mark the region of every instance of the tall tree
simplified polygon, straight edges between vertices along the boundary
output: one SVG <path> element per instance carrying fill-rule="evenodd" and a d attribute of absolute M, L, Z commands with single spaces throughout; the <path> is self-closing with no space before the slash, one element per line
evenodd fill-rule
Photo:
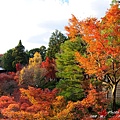
<path fill-rule="evenodd" d="M 25 51 L 25 47 L 22 45 L 22 41 L 20 39 L 18 44 L 14 49 L 12 53 L 12 54 L 15 59 L 12 64 L 14 66 L 18 63 L 23 64 L 21 65 L 26 65 L 28 63 L 28 59 L 27 55 Z"/>
<path fill-rule="evenodd" d="M 86 43 L 83 41 L 82 40 L 80 37 L 76 37 L 75 41 L 73 42 L 74 41 L 69 41 L 69 40 L 65 42 L 65 43 L 61 45 L 60 50 L 61 52 L 56 54 L 56 60 L 57 72 L 57 76 L 61 78 L 62 79 L 80 79 L 83 75 L 80 73 L 84 72 L 79 68 L 78 63 L 77 61 L 76 63 L 75 55 L 74 55 L 76 51 L 78 51 L 83 54 L 85 54 L 86 48 Z"/>
<path fill-rule="evenodd" d="M 61 90 L 60 95 L 63 95 L 67 100 L 71 100 L 75 101 L 79 100 L 83 98 L 84 94 L 81 84 L 82 84 L 82 81 L 84 77 L 83 72 L 83 70 L 79 68 L 77 61 L 76 63 L 75 55 L 74 55 L 76 51 L 78 51 L 82 54 L 85 54 L 86 48 L 86 44 L 80 37 L 76 37 L 75 41 L 73 42 L 74 41 L 69 41 L 69 40 L 65 42 L 65 43 L 61 45 L 60 50 L 61 52 L 56 54 L 56 60 L 57 74 L 56 72 L 57 76 L 61 79 L 60 80 L 57 86 L 60 90 Z"/>
<path fill-rule="evenodd" d="M 2 60 L 3 62 L 3 68 L 4 66 L 5 70 L 10 71 L 15 71 L 15 66 L 12 66 L 12 63 L 15 59 L 12 54 L 13 53 L 13 49 L 11 49 L 7 51 L 4 55 Z"/>
<path fill-rule="evenodd" d="M 92 76 L 95 76 L 95 81 L 97 77 L 97 79 L 100 80 L 107 85 L 112 88 L 112 94 L 113 112 L 116 108 L 116 89 L 118 84 L 120 80 L 120 36 L 119 32 L 120 30 L 120 11 L 118 7 L 118 4 L 115 4 L 107 11 L 105 17 L 103 17 L 101 21 L 100 21 L 95 18 L 88 18 L 82 21 L 76 20 L 77 21 L 76 24 L 79 24 L 80 28 L 79 29 L 79 34 L 82 34 L 82 38 L 87 44 L 87 54 L 85 55 L 83 55 L 78 52 L 76 54 L 76 58 L 79 63 L 80 63 L 80 67 L 84 68 L 86 73 Z M 76 35 L 76 31 L 72 31 L 71 28 L 71 26 L 67 26 L 66 29 L 68 31 L 69 35 L 75 36 Z"/>
<path fill-rule="evenodd" d="M 59 52 L 60 50 L 60 45 L 66 41 L 67 39 L 67 37 L 60 32 L 61 31 L 55 30 L 55 32 L 53 32 L 49 40 L 48 48 L 47 51 L 46 56 L 50 58 L 55 58 L 55 54 Z"/>

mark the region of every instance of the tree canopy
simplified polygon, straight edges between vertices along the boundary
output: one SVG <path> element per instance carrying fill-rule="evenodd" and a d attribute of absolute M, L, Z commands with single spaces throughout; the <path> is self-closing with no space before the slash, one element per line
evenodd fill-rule
<path fill-rule="evenodd" d="M 59 31 L 57 30 L 54 31 L 56 32 L 53 32 L 49 40 L 48 48 L 47 51 L 46 56 L 50 58 L 55 58 L 55 54 L 59 52 L 60 50 L 60 45 L 66 41 L 67 39 L 67 37 Z"/>
<path fill-rule="evenodd" d="M 72 23 L 67 26 L 66 29 L 68 32 L 68 34 L 71 38 L 73 41 L 76 34 L 80 34 L 81 35 L 83 40 L 87 43 L 87 53 L 85 56 L 81 54 L 78 52 L 76 52 L 75 57 L 76 55 L 76 60 L 80 63 L 80 67 L 85 69 L 85 72 L 91 76 L 95 76 L 95 80 L 97 76 L 97 79 L 100 80 L 110 87 L 111 87 L 112 91 L 113 101 L 113 110 L 115 110 L 116 96 L 116 89 L 118 84 L 120 80 L 120 75 L 119 77 L 120 71 L 120 33 L 119 35 L 120 27 L 120 11 L 118 7 L 118 4 L 115 4 L 107 11 L 105 16 L 100 21 L 95 18 L 88 18 L 84 20 L 81 21 L 77 20 L 75 16 L 73 16 Z M 76 26 L 80 26 L 81 27 L 76 27 Z"/>
<path fill-rule="evenodd" d="M 28 59 L 27 55 L 25 51 L 25 47 L 22 45 L 22 41 L 20 39 L 19 42 L 17 46 L 13 49 L 12 55 L 14 58 L 14 62 L 13 60 L 12 64 L 14 67 L 17 63 L 21 63 L 20 64 L 24 65 L 28 64 Z"/>

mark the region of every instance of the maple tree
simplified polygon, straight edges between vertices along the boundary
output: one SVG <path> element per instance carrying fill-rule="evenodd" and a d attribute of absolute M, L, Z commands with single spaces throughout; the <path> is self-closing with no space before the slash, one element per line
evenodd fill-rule
<path fill-rule="evenodd" d="M 16 71 L 20 71 L 22 69 L 22 65 L 19 63 L 17 63 L 16 66 Z"/>
<path fill-rule="evenodd" d="M 39 88 L 37 89 L 32 87 L 28 87 L 28 89 L 25 89 L 21 88 L 20 91 L 19 97 L 20 97 L 18 101 L 15 100 L 14 97 L 4 96 L 0 97 L 0 111 L 4 118 L 9 119 L 19 119 L 23 120 L 26 119 L 30 120 L 35 119 L 49 119 L 49 117 L 53 114 L 52 111 L 51 106 L 56 97 L 57 89 L 55 89 L 51 91 L 48 89 L 43 90 Z"/>
<path fill-rule="evenodd" d="M 55 76 L 56 71 L 56 67 L 55 60 L 53 59 L 48 58 L 50 57 L 46 57 L 45 62 L 44 60 L 41 64 L 41 68 L 45 68 L 47 70 L 47 74 L 44 76 L 47 78 L 44 78 L 48 81 L 57 79 L 56 78 L 56 74 Z"/>
<path fill-rule="evenodd" d="M 7 75 L 6 73 L 2 73 L 0 74 L 0 96 L 2 96 L 2 95 L 11 95 L 14 92 L 14 89 L 17 87 L 17 81 L 15 81 L 14 76 L 16 75 L 13 73 L 13 74 L 8 73 Z M 13 74 L 14 74 L 14 75 Z"/>
<path fill-rule="evenodd" d="M 95 18 L 88 18 L 84 20 L 80 21 L 75 18 L 75 16 L 73 16 L 72 21 L 69 22 L 73 22 L 67 26 L 66 29 L 68 32 L 68 36 L 70 36 L 73 41 L 75 39 L 73 39 L 76 35 L 81 35 L 83 40 L 87 43 L 87 51 L 86 55 L 81 55 L 80 53 L 76 52 L 75 57 L 76 55 L 76 60 L 80 63 L 80 67 L 85 69 L 85 72 L 91 76 L 96 76 L 98 81 L 99 80 L 100 80 L 112 89 L 112 98 L 113 108 L 111 109 L 115 110 L 116 108 L 116 89 L 118 84 L 120 80 L 120 75 L 119 77 L 120 71 L 120 33 L 119 35 L 120 29 L 120 11 L 118 7 L 118 4 L 115 4 L 107 11 L 105 17 L 102 18 L 101 21 L 100 21 Z"/>

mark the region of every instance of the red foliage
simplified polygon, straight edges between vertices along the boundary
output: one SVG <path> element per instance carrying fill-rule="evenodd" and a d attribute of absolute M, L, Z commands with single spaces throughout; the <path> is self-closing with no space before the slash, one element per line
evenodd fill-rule
<path fill-rule="evenodd" d="M 5 95 L 12 94 L 12 92 L 13 92 L 15 87 L 17 87 L 17 83 L 14 79 L 15 73 L 13 72 L 10 73 L 10 71 L 7 75 L 6 73 L 1 73 L 0 76 L 0 95 Z"/>
<path fill-rule="evenodd" d="M 47 57 L 45 61 L 41 63 L 41 67 L 44 68 L 46 68 L 47 72 L 46 77 L 47 80 L 54 79 L 56 78 L 56 74 L 55 76 L 56 71 L 55 67 L 56 67 L 54 59 L 51 59 Z"/>
<path fill-rule="evenodd" d="M 16 66 L 16 71 L 20 71 L 22 69 L 22 65 L 19 63 L 17 63 Z"/>
<path fill-rule="evenodd" d="M 8 80 L 13 80 L 15 78 L 13 76 L 5 73 L 1 73 L 0 76 L 0 82 L 3 82 L 5 80 L 10 81 Z"/>
<path fill-rule="evenodd" d="M 109 118 L 109 120 L 120 120 L 120 109 L 118 109 L 115 113 L 113 117 Z"/>
<path fill-rule="evenodd" d="M 97 113 L 104 118 L 107 116 L 108 112 L 105 110 L 103 110 L 100 112 Z"/>
<path fill-rule="evenodd" d="M 31 87 L 27 88 L 29 89 L 24 89 L 16 90 L 13 95 L 15 95 L 20 92 L 22 92 L 15 97 L 19 97 L 19 100 L 18 98 L 16 102 L 16 98 L 5 96 L 0 97 L 0 111 L 4 117 L 14 119 L 24 118 L 26 116 L 27 118 L 25 119 L 34 119 L 34 118 L 37 114 L 39 118 L 42 114 L 42 116 L 46 116 L 46 117 L 50 115 L 51 113 L 51 106 L 53 102 L 56 97 L 57 90 L 55 89 L 51 91 L 47 89 L 43 90 L 39 88 L 38 89 Z"/>
<path fill-rule="evenodd" d="M 0 111 L 4 110 L 3 109 L 8 107 L 10 103 L 11 104 L 15 103 L 15 102 L 12 97 L 5 96 L 1 96 L 3 97 L 0 97 Z"/>

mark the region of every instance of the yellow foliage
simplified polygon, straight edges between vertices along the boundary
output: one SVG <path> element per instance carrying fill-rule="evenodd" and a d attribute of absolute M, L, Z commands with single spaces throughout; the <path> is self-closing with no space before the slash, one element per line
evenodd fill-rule
<path fill-rule="evenodd" d="M 29 59 L 29 65 L 35 66 L 39 64 L 41 64 L 42 60 L 42 58 L 40 54 L 41 53 L 36 52 L 34 55 L 34 57 Z"/>

